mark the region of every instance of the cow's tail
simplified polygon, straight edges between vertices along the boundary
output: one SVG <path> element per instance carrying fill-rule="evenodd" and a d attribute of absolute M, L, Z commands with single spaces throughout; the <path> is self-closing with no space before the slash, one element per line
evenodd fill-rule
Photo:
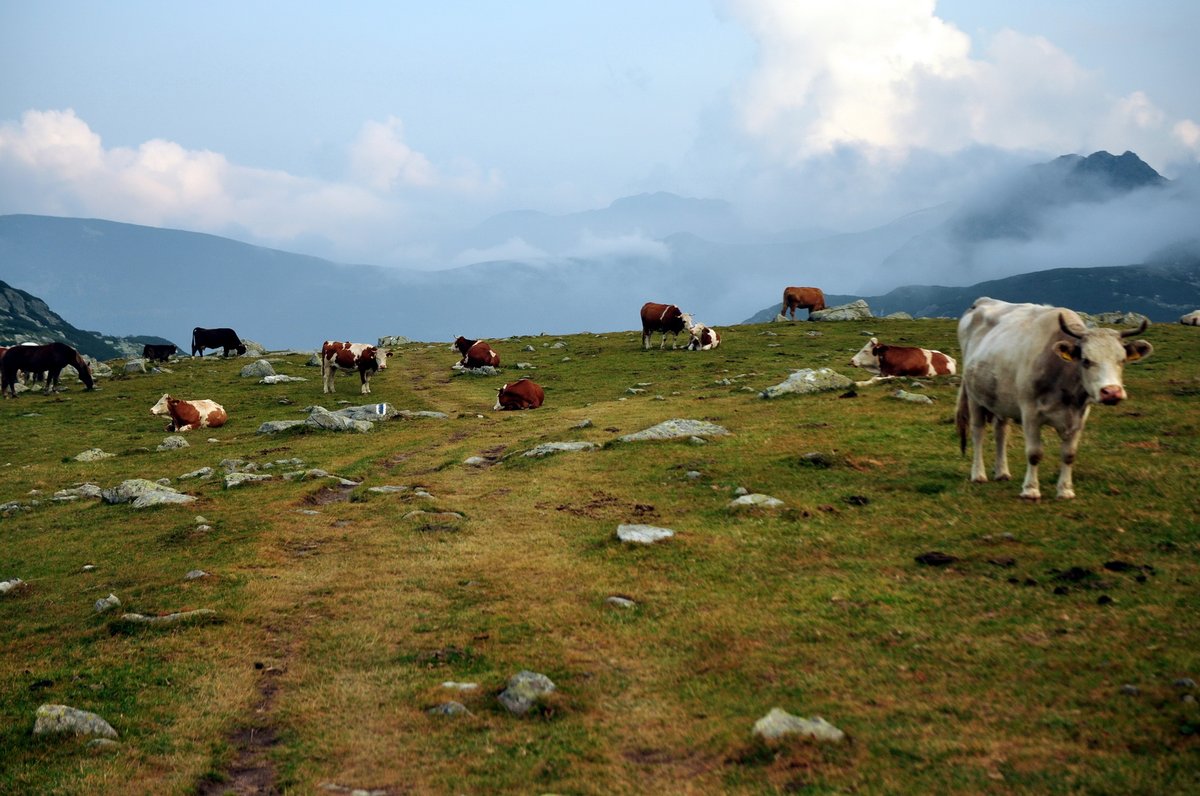
<path fill-rule="evenodd" d="M 960 384 L 957 403 L 957 407 L 955 420 L 960 444 L 960 454 L 965 454 L 967 441 L 967 431 L 969 423 L 969 403 L 964 386 Z"/>
<path fill-rule="evenodd" d="M 786 313 L 788 308 L 788 298 L 787 289 L 785 288 L 783 295 L 782 306 L 779 314 L 782 315 Z"/>

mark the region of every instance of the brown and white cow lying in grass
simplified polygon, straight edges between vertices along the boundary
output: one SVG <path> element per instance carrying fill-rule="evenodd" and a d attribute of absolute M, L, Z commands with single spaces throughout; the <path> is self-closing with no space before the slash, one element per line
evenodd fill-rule
<path fill-rule="evenodd" d="M 862 368 L 878 375 L 867 383 L 898 377 L 929 377 L 955 374 L 957 365 L 955 359 L 939 351 L 916 347 L 896 346 L 880 344 L 877 338 L 872 337 L 850 361 L 851 366 Z"/>
<path fill-rule="evenodd" d="M 499 355 L 484 340 L 472 340 L 459 336 L 454 342 L 454 348 L 459 351 L 462 356 L 458 366 L 469 369 L 473 369 L 485 366 L 499 367 L 500 363 Z"/>
<path fill-rule="evenodd" d="M 1200 310 L 1195 310 L 1180 317 L 1179 322 L 1184 325 L 1200 326 Z"/>
<path fill-rule="evenodd" d="M 708 351 L 719 347 L 721 341 L 718 332 L 714 329 L 701 323 L 695 323 L 689 328 L 690 336 L 690 340 L 686 348 L 689 350 Z"/>
<path fill-rule="evenodd" d="M 514 382 L 503 385 L 498 391 L 497 400 L 493 410 L 514 410 L 531 409 L 540 407 L 544 400 L 544 392 L 541 386 L 525 377 Z"/>
<path fill-rule="evenodd" d="M 228 416 L 223 407 L 215 402 L 207 399 L 191 401 L 171 397 L 169 394 L 164 394 L 149 412 L 155 415 L 169 415 L 172 421 L 166 426 L 166 431 L 182 432 L 205 427 L 220 427 L 226 423 Z"/>

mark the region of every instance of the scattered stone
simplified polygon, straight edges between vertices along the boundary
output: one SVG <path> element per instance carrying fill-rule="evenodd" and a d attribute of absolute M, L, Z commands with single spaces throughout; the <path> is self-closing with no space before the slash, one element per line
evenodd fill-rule
<path fill-rule="evenodd" d="M 272 480 L 273 476 L 266 474 L 262 474 L 242 472 L 233 472 L 225 475 L 224 480 L 224 484 L 225 488 L 233 488 L 241 486 L 248 483 Z"/>
<path fill-rule="evenodd" d="M 575 441 L 573 442 L 553 442 L 543 443 L 523 453 L 523 457 L 539 458 L 556 453 L 565 452 L 576 452 L 594 450 L 599 446 L 595 443 L 584 441 Z"/>
<path fill-rule="evenodd" d="M 81 568 L 81 572 L 90 572 L 95 570 L 96 566 L 92 564 L 86 564 Z"/>
<path fill-rule="evenodd" d="M 789 735 L 799 735 L 821 741 L 840 742 L 846 738 L 845 733 L 819 716 L 806 719 L 790 714 L 777 707 L 755 723 L 753 733 L 763 739 L 774 740 Z"/>
<path fill-rule="evenodd" d="M 140 509 L 158 505 L 194 502 L 196 498 L 179 492 L 171 487 L 144 479 L 129 479 L 113 488 L 102 490 L 101 496 L 104 502 L 111 504 L 131 503 L 133 508 Z"/>
<path fill-rule="evenodd" d="M 764 494 L 754 493 L 739 496 L 732 501 L 726 506 L 731 510 L 754 509 L 754 508 L 767 509 L 772 509 L 782 507 L 785 503 L 781 500 Z"/>
<path fill-rule="evenodd" d="M 190 443 L 182 436 L 172 436 L 164 439 L 155 449 L 159 452 L 190 447 Z"/>
<path fill-rule="evenodd" d="M 902 311 L 897 311 L 884 316 L 882 317 L 887 320 L 913 320 L 913 316 L 906 312 Z"/>
<path fill-rule="evenodd" d="M 616 595 L 606 598 L 605 603 L 616 608 L 629 609 L 636 607 L 636 602 L 630 599 Z"/>
<path fill-rule="evenodd" d="M 917 555 L 914 560 L 919 564 L 930 566 L 945 566 L 957 562 L 958 558 L 940 551 L 933 551 Z"/>
<path fill-rule="evenodd" d="M 868 320 L 873 317 L 869 306 L 865 300 L 860 299 L 850 303 L 817 311 L 810 311 L 809 320 L 818 321 L 857 321 Z"/>
<path fill-rule="evenodd" d="M 785 381 L 767 388 L 759 394 L 763 399 L 773 399 L 784 395 L 795 394 L 802 395 L 844 389 L 853 385 L 854 381 L 828 368 L 813 369 L 807 368 L 793 372 Z"/>
<path fill-rule="evenodd" d="M 922 394 L 909 392 L 902 389 L 897 389 L 892 395 L 894 398 L 905 401 L 915 403 L 932 404 L 933 400 L 930 396 Z"/>
<path fill-rule="evenodd" d="M 409 512 L 403 515 L 401 519 L 420 519 L 429 523 L 457 522 L 464 519 L 464 515 L 456 512 L 447 511 L 441 512 L 431 512 L 417 509 Z"/>
<path fill-rule="evenodd" d="M 209 522 L 206 518 L 201 515 L 196 515 L 193 519 L 194 522 L 198 524 L 205 524 Z"/>
<path fill-rule="evenodd" d="M 698 471 L 692 470 L 685 473 L 685 478 L 692 480 L 698 479 L 702 477 L 702 474 Z"/>
<path fill-rule="evenodd" d="M 141 359 L 134 359 L 126 362 L 123 368 L 123 373 L 128 374 L 134 374 L 138 373 L 145 374 L 147 371 L 145 360 Z"/>
<path fill-rule="evenodd" d="M 321 407 L 314 407 L 313 411 L 303 423 L 308 426 L 324 430 L 337 431 L 355 431 L 361 433 L 369 432 L 375 426 L 371 421 L 353 419 L 337 412 L 330 412 Z"/>
<path fill-rule="evenodd" d="M 442 688 L 450 690 L 465 691 L 476 691 L 479 687 L 477 683 L 469 682 L 446 681 L 440 684 Z"/>
<path fill-rule="evenodd" d="M 490 377 L 499 375 L 499 370 L 493 366 L 489 365 L 484 365 L 474 368 L 467 368 L 457 364 L 454 368 L 456 375 L 487 376 Z"/>
<path fill-rule="evenodd" d="M 431 715 L 451 716 L 464 715 L 472 715 L 465 705 L 455 701 L 448 701 L 428 709 L 426 712 Z"/>
<path fill-rule="evenodd" d="M 518 673 L 510 678 L 505 689 L 498 698 L 502 705 L 511 713 L 515 715 L 524 715 L 532 709 L 539 699 L 556 690 L 554 683 L 544 675 L 526 670 Z"/>
<path fill-rule="evenodd" d="M 734 490 L 733 494 L 736 496 L 744 496 L 749 494 L 749 490 L 744 487 L 739 486 Z"/>
<path fill-rule="evenodd" d="M 643 544 L 652 544 L 673 537 L 675 533 L 673 530 L 642 524 L 619 524 L 617 530 L 617 537 L 620 541 Z"/>
<path fill-rule="evenodd" d="M 121 744 L 119 742 L 109 738 L 92 738 L 85 746 L 94 752 L 114 751 L 120 748 Z"/>
<path fill-rule="evenodd" d="M 388 420 L 398 416 L 399 412 L 389 403 L 381 403 L 347 407 L 338 410 L 334 413 L 352 420 L 363 420 L 373 422 Z"/>
<path fill-rule="evenodd" d="M 115 729 L 106 721 L 96 714 L 64 705 L 44 704 L 37 709 L 33 735 L 38 736 L 56 734 L 92 735 L 115 740 L 119 737 Z"/>
<path fill-rule="evenodd" d="M 263 377 L 259 382 L 261 384 L 267 384 L 269 385 L 282 383 L 301 382 L 308 381 L 303 377 L 297 377 L 280 374 L 274 374 Z"/>
<path fill-rule="evenodd" d="M 207 466 L 178 476 L 178 480 L 182 480 L 194 478 L 206 478 L 212 475 L 214 471 L 213 468 Z"/>
<path fill-rule="evenodd" d="M 626 393 L 633 395 L 642 394 L 646 392 L 645 388 L 630 387 L 626 389 Z"/>
<path fill-rule="evenodd" d="M 515 362 L 515 368 L 521 370 L 532 369 L 536 369 L 536 367 L 530 363 L 526 362 Z"/>
<path fill-rule="evenodd" d="M 447 419 L 449 415 L 442 412 L 423 410 L 425 411 L 399 410 L 397 416 L 403 419 L 417 419 L 421 418 L 440 419 Z"/>
<path fill-rule="evenodd" d="M 184 579 L 189 581 L 199 579 L 210 576 L 208 572 L 200 569 L 195 569 L 188 572 L 184 575 Z"/>
<path fill-rule="evenodd" d="M 264 359 L 260 359 L 243 367 L 240 372 L 240 377 L 251 377 L 261 379 L 270 376 L 276 375 L 274 370 L 270 363 Z"/>
<path fill-rule="evenodd" d="M 709 444 L 707 440 L 701 437 L 692 435 L 688 440 L 689 444 L 696 445 L 704 445 Z"/>
<path fill-rule="evenodd" d="M 1123 695 L 1132 696 L 1136 696 L 1140 694 L 1140 689 L 1136 686 L 1132 684 L 1123 684 L 1120 689 L 1120 693 Z"/>
<path fill-rule="evenodd" d="M 299 426 L 305 425 L 305 421 L 301 420 L 281 420 L 277 421 L 267 421 L 261 424 L 255 433 L 259 434 L 275 434 Z"/>
<path fill-rule="evenodd" d="M 94 609 L 96 613 L 103 613 L 120 606 L 122 601 L 114 594 L 110 593 L 107 597 L 96 600 L 94 604 Z"/>
<path fill-rule="evenodd" d="M 123 614 L 120 618 L 120 622 L 139 625 L 147 625 L 157 627 L 165 627 L 188 624 L 201 624 L 217 621 L 218 617 L 217 612 L 211 609 L 197 609 L 188 611 L 152 616 L 134 613 Z"/>
<path fill-rule="evenodd" d="M 1196 688 L 1196 682 L 1191 678 L 1184 677 L 1176 679 L 1173 683 L 1174 688 L 1191 690 Z"/>
<path fill-rule="evenodd" d="M 522 349 L 522 351 L 527 352 L 533 352 L 537 350 L 532 346 L 533 345 L 526 344 Z"/>
<path fill-rule="evenodd" d="M 702 437 L 722 435 L 728 435 L 730 432 L 722 426 L 704 421 L 684 419 L 671 419 L 660 423 L 650 428 L 620 437 L 619 440 L 623 442 L 684 438 L 693 436 Z"/>
<path fill-rule="evenodd" d="M 26 583 L 19 578 L 15 578 L 7 581 L 0 581 L 0 595 L 4 595 L 18 590 Z"/>
<path fill-rule="evenodd" d="M 391 335 L 378 338 L 378 347 L 387 348 L 410 344 L 411 340 L 405 336 L 399 335 Z"/>
<path fill-rule="evenodd" d="M 484 466 L 488 464 L 488 460 L 482 457 L 476 456 L 471 456 L 464 460 L 463 464 L 475 467 Z"/>
<path fill-rule="evenodd" d="M 73 461 L 84 462 L 90 462 L 114 457 L 116 454 L 107 453 L 98 448 L 93 448 L 82 452 L 73 457 Z"/>
<path fill-rule="evenodd" d="M 383 486 L 368 487 L 368 492 L 387 494 L 400 493 L 410 491 L 410 487 L 403 485 L 381 485 Z"/>
<path fill-rule="evenodd" d="M 80 498 L 100 498 L 102 493 L 101 488 L 94 484 L 86 483 L 79 486 L 55 492 L 51 499 L 55 501 L 63 501 L 74 500 Z"/>

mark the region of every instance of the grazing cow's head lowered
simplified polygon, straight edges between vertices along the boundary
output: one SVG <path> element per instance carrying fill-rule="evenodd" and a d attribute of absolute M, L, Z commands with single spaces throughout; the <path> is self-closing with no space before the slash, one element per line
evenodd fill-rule
<path fill-rule="evenodd" d="M 1123 383 L 1124 363 L 1149 357 L 1154 347 L 1146 340 L 1124 342 L 1127 338 L 1134 337 L 1144 332 L 1148 325 L 1145 319 L 1137 329 L 1124 331 L 1101 328 L 1076 330 L 1071 328 L 1061 312 L 1058 317 L 1060 329 L 1069 339 L 1056 341 L 1053 346 L 1053 352 L 1066 361 L 1078 364 L 1080 378 L 1090 400 L 1105 405 L 1114 405 L 1127 398 Z"/>

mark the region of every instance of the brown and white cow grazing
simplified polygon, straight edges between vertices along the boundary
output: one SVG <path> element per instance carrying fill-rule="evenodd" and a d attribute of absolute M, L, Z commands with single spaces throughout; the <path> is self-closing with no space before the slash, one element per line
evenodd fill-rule
<path fill-rule="evenodd" d="M 965 452 L 968 425 L 971 433 L 973 450 L 971 481 L 987 482 L 982 443 L 988 422 L 994 421 L 997 449 L 993 476 L 997 481 L 1011 478 L 1006 455 L 1006 432 L 1010 419 L 1022 424 L 1028 465 L 1020 497 L 1032 500 L 1040 499 L 1038 467 L 1043 455 L 1041 427 L 1049 424 L 1061 438 L 1061 468 L 1057 485 L 1057 498 L 1074 498 L 1072 467 L 1091 404 L 1115 405 L 1127 397 L 1122 381 L 1125 363 L 1150 356 L 1154 347 L 1146 340 L 1125 341 L 1145 331 L 1146 321 L 1137 330 L 1087 329 L 1077 314 L 1069 309 L 1031 304 L 1013 304 L 985 297 L 978 299 L 959 321 L 958 336 L 964 362 L 956 418 L 961 450 Z"/>
<path fill-rule="evenodd" d="M 708 351 L 719 347 L 721 341 L 717 330 L 700 323 L 695 323 L 689 328 L 690 338 L 689 342 L 686 348 L 690 350 Z"/>
<path fill-rule="evenodd" d="M 338 370 L 360 373 L 361 394 L 370 394 L 370 377 L 379 370 L 386 368 L 386 358 L 392 355 L 389 352 L 369 344 L 332 341 L 323 342 L 321 353 L 321 360 L 323 383 L 323 394 L 335 393 L 335 375 Z"/>
<path fill-rule="evenodd" d="M 464 368 L 473 369 L 485 366 L 499 367 L 500 363 L 499 355 L 494 351 L 488 343 L 482 340 L 469 340 L 459 335 L 454 342 L 454 346 L 462 356 L 459 365 Z"/>
<path fill-rule="evenodd" d="M 73 348 L 61 342 L 54 342 L 43 345 L 20 345 L 8 348 L 0 362 L 0 393 L 16 398 L 15 388 L 18 372 L 39 374 L 46 372 L 44 394 L 48 394 L 58 387 L 61 370 L 67 366 L 73 367 L 89 392 L 94 388 L 93 378 L 87 361 Z"/>
<path fill-rule="evenodd" d="M 677 305 L 648 302 L 641 308 L 642 337 L 644 350 L 649 349 L 649 340 L 654 332 L 661 332 L 662 338 L 660 345 L 660 350 L 664 348 L 666 335 L 670 333 L 674 335 L 672 349 L 677 348 L 678 334 L 685 329 L 689 328 L 694 324 L 691 315 L 682 312 Z"/>
<path fill-rule="evenodd" d="M 1195 310 L 1180 317 L 1179 322 L 1184 325 L 1200 326 L 1200 310 Z"/>
<path fill-rule="evenodd" d="M 850 366 L 862 368 L 877 374 L 882 378 L 897 377 L 931 377 L 941 375 L 952 375 L 956 373 L 956 360 L 939 351 L 915 347 L 885 345 L 878 342 L 877 338 L 872 337 L 850 361 Z"/>
<path fill-rule="evenodd" d="M 185 400 L 172 397 L 165 393 L 149 411 L 155 415 L 170 415 L 170 422 L 166 427 L 166 431 L 183 432 L 206 427 L 215 428 L 224 425 L 228 419 L 228 415 L 222 406 L 211 400 Z"/>
<path fill-rule="evenodd" d="M 544 392 L 541 386 L 527 378 L 523 378 L 514 382 L 503 385 L 498 391 L 497 400 L 493 410 L 518 410 L 539 408 L 544 402 Z"/>
<path fill-rule="evenodd" d="M 810 318 L 812 312 L 822 310 L 826 307 L 824 295 L 820 288 L 810 287 L 798 287 L 790 286 L 785 288 L 783 295 L 783 302 L 780 312 L 780 318 L 784 317 L 790 312 L 791 320 L 795 320 L 795 311 L 799 308 L 808 309 Z"/>

